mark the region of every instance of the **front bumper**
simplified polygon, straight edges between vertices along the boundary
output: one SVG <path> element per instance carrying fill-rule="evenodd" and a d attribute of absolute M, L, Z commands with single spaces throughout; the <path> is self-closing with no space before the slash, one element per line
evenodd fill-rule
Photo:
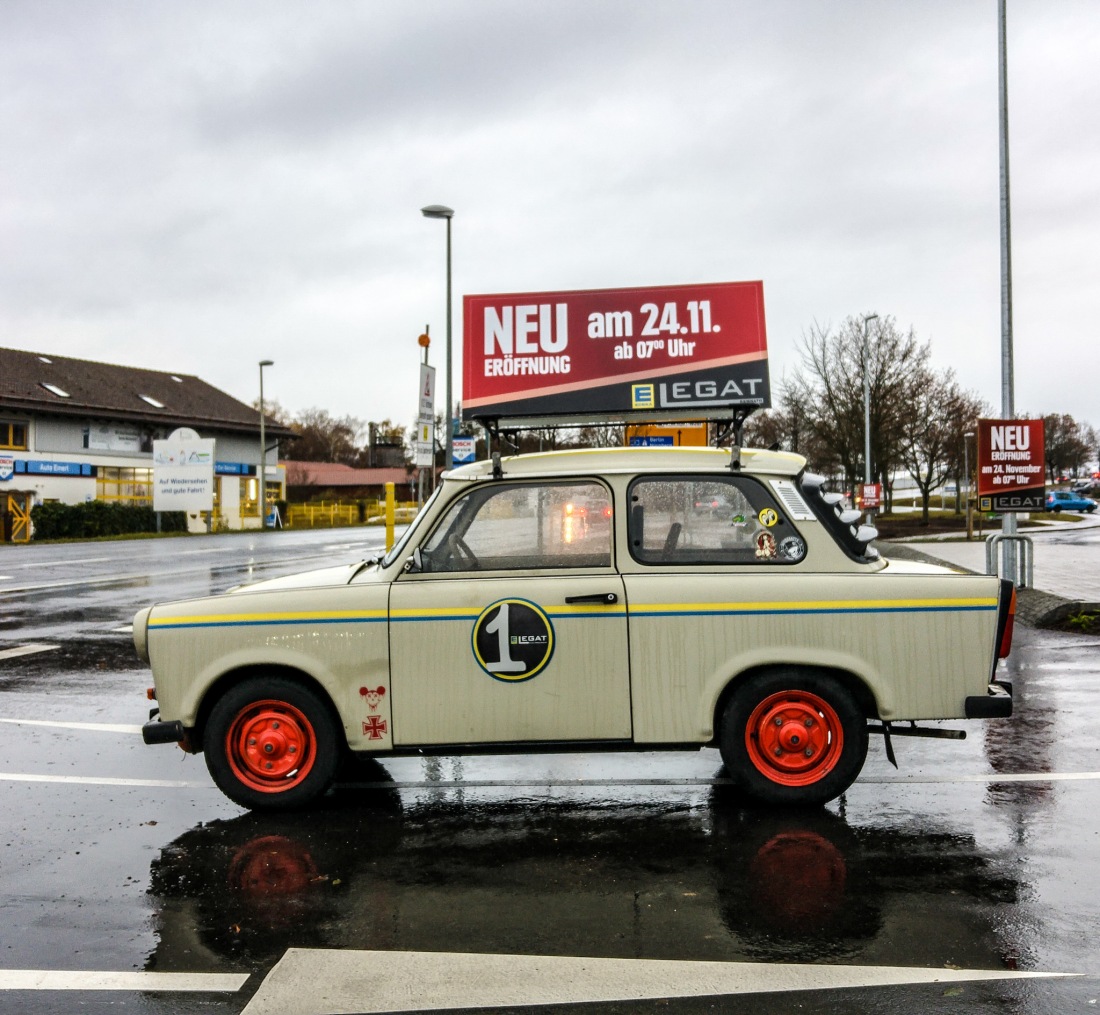
<path fill-rule="evenodd" d="M 1012 716 L 1012 685 L 1006 681 L 993 681 L 989 685 L 986 695 L 967 696 L 965 700 L 965 712 L 966 718 L 984 719 L 989 718 L 1002 718 Z"/>

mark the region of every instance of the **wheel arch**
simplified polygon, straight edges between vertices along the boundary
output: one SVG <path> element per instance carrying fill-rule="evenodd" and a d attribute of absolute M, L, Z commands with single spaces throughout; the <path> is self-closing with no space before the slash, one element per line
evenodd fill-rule
<path fill-rule="evenodd" d="M 807 663 L 800 661 L 763 663 L 746 668 L 727 682 L 716 700 L 712 717 L 714 734 L 716 740 L 720 735 L 722 717 L 729 701 L 744 686 L 759 676 L 775 672 L 788 670 L 815 674 L 835 681 L 851 695 L 866 718 L 877 718 L 880 713 L 875 696 L 869 685 L 852 671 L 839 667 Z"/>
<path fill-rule="evenodd" d="M 329 710 L 338 729 L 344 729 L 343 719 L 327 687 L 304 669 L 283 663 L 247 663 L 235 667 L 223 673 L 208 686 L 199 705 L 195 725 L 190 738 L 192 753 L 201 753 L 204 748 L 204 734 L 209 717 L 217 701 L 232 688 L 250 679 L 276 677 L 291 680 L 313 691 Z"/>

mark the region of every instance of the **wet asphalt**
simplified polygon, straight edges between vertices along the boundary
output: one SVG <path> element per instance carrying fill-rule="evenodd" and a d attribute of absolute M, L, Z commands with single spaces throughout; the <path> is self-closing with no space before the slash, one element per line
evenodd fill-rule
<path fill-rule="evenodd" d="M 1100 718 L 1100 638 L 1021 626 L 1006 670 L 1017 695 L 1012 719 L 943 724 L 969 733 L 965 741 L 896 741 L 896 772 L 875 739 L 863 775 L 840 801 L 806 813 L 747 808 L 725 783 L 717 753 L 394 760 L 351 767 L 323 805 L 304 814 L 276 817 L 245 813 L 212 788 L 202 760 L 167 746 L 145 747 L 136 731 L 146 714 L 148 674 L 133 655 L 125 629 L 134 610 L 155 600 L 222 590 L 244 581 L 358 558 L 381 544 L 377 529 L 0 549 L 0 651 L 36 643 L 59 647 L 0 661 L 0 1012 L 240 1012 L 259 1000 L 267 975 L 289 948 L 565 956 L 853 967 L 856 986 L 686 998 L 673 977 L 666 997 L 641 1000 L 512 1005 L 507 1011 L 576 1012 L 1091 1011 L 1100 999 L 1100 740 L 1091 734 Z M 228 991 L 11 989 L 10 970 L 241 974 L 243 987 Z M 876 984 L 882 967 L 1004 974 L 984 981 Z M 380 982 L 362 990 L 362 1011 L 382 1010 Z M 1078 974 L 1072 977 L 1012 978 L 1019 971 Z"/>

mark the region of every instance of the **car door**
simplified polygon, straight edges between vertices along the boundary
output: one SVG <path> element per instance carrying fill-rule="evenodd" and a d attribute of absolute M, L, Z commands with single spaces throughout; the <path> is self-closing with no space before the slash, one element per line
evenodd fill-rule
<path fill-rule="evenodd" d="M 389 612 L 394 746 L 582 741 L 628 741 L 632 734 L 626 620 L 622 579 L 616 571 L 610 490 L 597 481 L 554 481 L 480 484 L 455 501 L 420 547 L 420 567 L 401 575 L 391 586 Z"/>

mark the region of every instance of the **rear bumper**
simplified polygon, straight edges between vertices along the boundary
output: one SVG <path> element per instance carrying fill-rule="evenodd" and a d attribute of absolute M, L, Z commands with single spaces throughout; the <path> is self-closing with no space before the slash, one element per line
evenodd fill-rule
<path fill-rule="evenodd" d="M 148 745 L 168 743 L 180 743 L 185 740 L 186 732 L 182 723 L 178 720 L 172 721 L 150 720 L 143 725 L 142 734 L 144 743 Z"/>
<path fill-rule="evenodd" d="M 990 683 L 986 695 L 966 696 L 965 703 L 965 714 L 967 718 L 1001 718 L 1011 716 L 1012 712 L 1012 689 L 1011 684 L 1005 681 L 995 681 Z"/>

